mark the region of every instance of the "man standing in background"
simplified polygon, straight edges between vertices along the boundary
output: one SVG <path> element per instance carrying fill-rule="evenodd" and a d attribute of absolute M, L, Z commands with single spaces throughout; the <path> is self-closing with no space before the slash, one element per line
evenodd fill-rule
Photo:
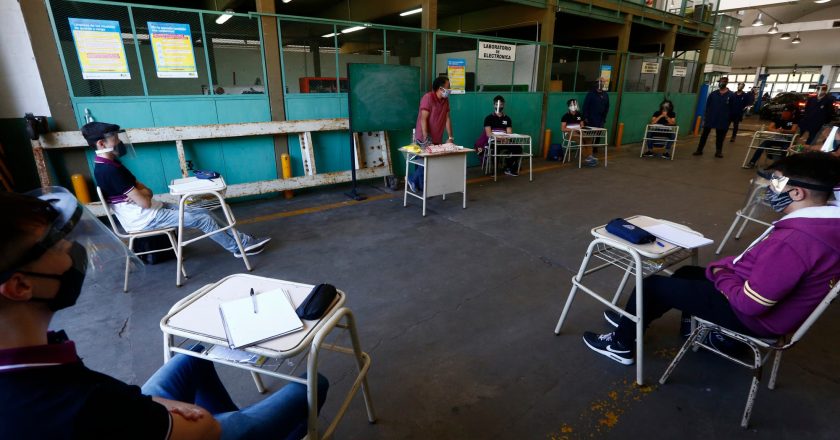
<path fill-rule="evenodd" d="M 604 128 L 609 109 L 609 98 L 606 92 L 607 82 L 605 78 L 601 77 L 587 94 L 584 101 L 583 112 L 584 122 L 587 127 L 591 127 Z M 587 166 L 595 166 L 599 163 L 596 157 L 598 154 L 597 147 L 592 147 L 592 155 L 588 156 L 584 161 Z"/>
<path fill-rule="evenodd" d="M 719 79 L 718 90 L 711 93 L 707 98 L 704 117 L 703 130 L 696 150 L 692 155 L 697 156 L 702 155 L 706 141 L 712 128 L 716 131 L 715 145 L 716 149 L 715 158 L 723 158 L 722 152 L 723 144 L 729 126 L 731 109 L 734 93 L 727 88 L 728 82 L 728 77 L 723 77 Z"/>
<path fill-rule="evenodd" d="M 734 142 L 736 140 L 739 124 L 742 120 L 746 108 L 753 104 L 753 96 L 752 92 L 744 92 L 745 83 L 737 83 L 737 90 L 733 95 L 731 102 L 732 103 L 730 119 L 732 124 L 732 129 L 733 129 L 730 142 Z"/>
<path fill-rule="evenodd" d="M 801 135 L 808 131 L 808 137 L 805 144 L 811 145 L 814 141 L 822 126 L 831 122 L 835 111 L 834 106 L 835 98 L 831 95 L 827 93 L 827 84 L 822 84 L 818 87 L 816 96 L 811 96 L 807 99 L 803 115 L 799 124 Z"/>

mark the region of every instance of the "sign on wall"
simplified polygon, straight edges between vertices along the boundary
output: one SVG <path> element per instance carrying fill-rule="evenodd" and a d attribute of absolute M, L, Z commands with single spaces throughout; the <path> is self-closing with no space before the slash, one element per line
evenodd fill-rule
<path fill-rule="evenodd" d="M 458 94 L 465 94 L 465 78 L 466 60 L 458 58 L 451 58 L 447 60 L 447 75 L 450 81 L 451 93 Z"/>
<path fill-rule="evenodd" d="M 131 79 L 120 31 L 119 21 L 68 18 L 73 39 L 82 72 L 83 79 Z"/>
<path fill-rule="evenodd" d="M 156 22 L 147 22 L 158 78 L 198 78 L 189 24 Z"/>
<path fill-rule="evenodd" d="M 611 74 L 612 66 L 610 65 L 601 65 L 600 70 L 600 78 L 603 78 L 604 81 L 602 85 L 603 90 L 609 90 L 609 86 L 611 78 Z"/>
<path fill-rule="evenodd" d="M 492 42 L 487 42 L 479 41 L 479 45 L 478 58 L 481 59 L 514 62 L 516 55 L 516 46 L 513 44 L 508 44 Z"/>
<path fill-rule="evenodd" d="M 686 77 L 687 75 L 687 67 L 685 66 L 674 66 L 672 76 L 677 77 Z"/>
<path fill-rule="evenodd" d="M 642 62 L 641 67 L 641 73 L 644 74 L 657 74 L 659 71 L 659 63 L 655 62 Z"/>

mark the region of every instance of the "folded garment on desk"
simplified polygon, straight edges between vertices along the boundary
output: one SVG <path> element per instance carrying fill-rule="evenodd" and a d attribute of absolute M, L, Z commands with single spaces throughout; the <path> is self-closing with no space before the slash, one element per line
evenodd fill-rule
<path fill-rule="evenodd" d="M 428 153 L 440 153 L 453 151 L 457 151 L 461 149 L 461 147 L 452 143 L 444 143 L 446 144 L 430 145 L 425 147 L 425 151 Z"/>
<path fill-rule="evenodd" d="M 640 227 L 632 224 L 622 218 L 617 218 L 610 221 L 606 226 L 606 231 L 629 242 L 636 244 L 641 244 L 650 243 L 655 241 L 656 237 Z"/>

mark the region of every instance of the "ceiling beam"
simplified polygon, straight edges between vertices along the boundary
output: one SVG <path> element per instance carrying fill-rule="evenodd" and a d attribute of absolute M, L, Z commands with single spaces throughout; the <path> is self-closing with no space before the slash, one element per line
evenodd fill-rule
<path fill-rule="evenodd" d="M 347 2 L 342 2 L 331 7 L 322 13 L 317 14 L 319 17 L 324 18 L 365 22 L 369 22 L 382 17 L 396 14 L 420 7 L 422 2 L 419 0 L 391 0 L 387 1 L 375 0 L 353 0 L 349 2 L 349 8 Z"/>
<path fill-rule="evenodd" d="M 526 26 L 536 26 L 544 16 L 544 8 L 537 8 L 515 4 L 507 4 L 463 14 L 438 19 L 439 29 L 447 31 L 458 31 L 466 33 L 474 33 L 493 30 Z"/>
<path fill-rule="evenodd" d="M 834 24 L 840 20 L 818 20 L 820 21 L 799 22 L 780 24 L 778 25 L 779 33 L 805 32 L 812 31 L 827 30 L 836 29 L 840 30 L 840 27 L 834 27 Z M 767 33 L 771 26 L 765 25 L 756 27 L 748 26 L 739 28 L 738 37 L 772 35 Z"/>
<path fill-rule="evenodd" d="M 762 7 L 792 4 L 797 4 L 796 0 L 790 1 L 792 0 L 720 0 L 718 9 L 720 12 L 736 10 L 753 9 Z"/>

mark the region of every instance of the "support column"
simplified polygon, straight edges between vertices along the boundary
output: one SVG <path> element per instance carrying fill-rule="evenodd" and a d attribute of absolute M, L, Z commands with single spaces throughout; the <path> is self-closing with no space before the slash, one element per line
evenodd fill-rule
<path fill-rule="evenodd" d="M 542 107 L 540 131 L 540 139 L 539 146 L 545 145 L 545 139 L 544 139 L 547 121 L 548 103 L 548 95 L 550 87 L 551 73 L 553 61 L 553 46 L 557 7 L 556 0 L 548 0 L 546 4 L 540 24 L 540 42 L 545 43 L 547 46 L 541 46 L 539 60 L 537 67 L 538 71 L 537 83 L 542 89 Z"/>
<path fill-rule="evenodd" d="M 708 58 L 711 39 L 711 34 L 708 34 L 701 44 L 698 56 L 698 63 L 696 67 L 697 69 L 696 73 L 695 78 L 694 90 L 698 90 L 703 83 L 705 74 L 704 73 L 705 67 Z"/>
<path fill-rule="evenodd" d="M 612 76 L 615 78 L 615 84 L 616 98 L 615 103 L 611 103 L 615 111 L 614 125 L 608 128 L 613 134 L 613 141 L 617 140 L 617 131 L 620 120 L 620 107 L 623 93 L 625 73 L 632 25 L 633 15 L 627 14 L 622 28 L 618 36 L 618 44 L 615 64 L 613 66 Z"/>
<path fill-rule="evenodd" d="M 265 17 L 260 17 L 262 29 L 262 35 L 266 72 L 265 85 L 268 91 L 271 116 L 271 121 L 286 121 L 282 72 L 280 58 L 280 52 L 279 37 L 276 17 Z M 288 154 L 288 141 L 286 136 L 274 136 L 275 160 L 278 178 L 282 178 L 282 171 L 281 154 Z M 256 0 L 256 6 L 257 12 L 276 13 L 275 0 Z"/>
<path fill-rule="evenodd" d="M 424 90 L 429 89 L 433 80 L 438 75 L 433 71 L 434 65 L 434 35 L 430 33 L 426 33 L 423 37 L 422 42 L 422 52 L 425 60 L 424 64 L 422 77 L 424 81 Z M 425 30 L 433 30 L 437 29 L 437 0 L 421 0 L 422 11 L 421 16 L 421 28 Z"/>
<path fill-rule="evenodd" d="M 672 25 L 671 29 L 665 36 L 663 52 L 663 58 L 662 65 L 660 69 L 660 74 L 658 88 L 662 93 L 667 93 L 666 89 L 671 78 L 671 69 L 670 69 L 676 41 L 677 29 L 677 25 Z"/>

